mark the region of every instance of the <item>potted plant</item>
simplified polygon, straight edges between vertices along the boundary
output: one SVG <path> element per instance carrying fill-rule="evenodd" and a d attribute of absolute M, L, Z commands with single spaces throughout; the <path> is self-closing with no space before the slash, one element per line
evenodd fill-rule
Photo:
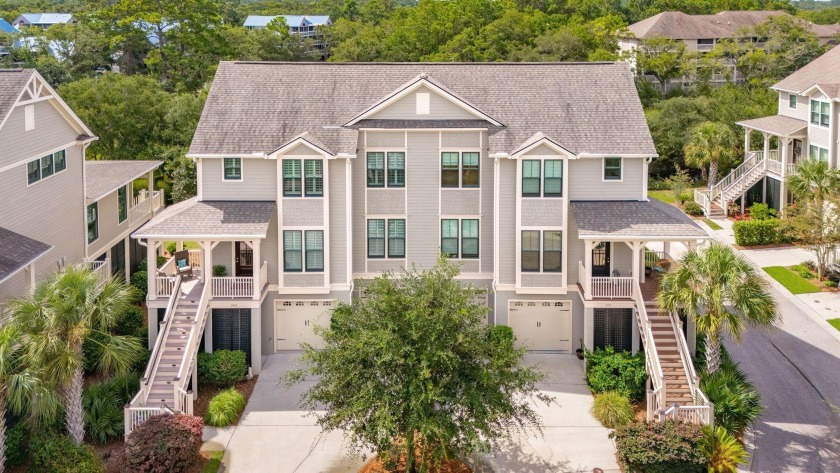
<path fill-rule="evenodd" d="M 583 360 L 584 358 L 584 346 L 583 339 L 580 339 L 580 348 L 575 351 L 578 359 Z"/>

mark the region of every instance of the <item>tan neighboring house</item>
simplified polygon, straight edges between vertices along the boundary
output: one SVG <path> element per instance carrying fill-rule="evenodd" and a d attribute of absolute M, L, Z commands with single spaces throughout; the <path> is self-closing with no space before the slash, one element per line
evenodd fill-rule
<path fill-rule="evenodd" d="M 763 202 L 777 210 L 782 210 L 792 199 L 784 184 L 786 176 L 796 173 L 797 164 L 808 159 L 823 161 L 833 168 L 840 167 L 840 158 L 838 154 L 838 138 L 840 113 L 840 46 L 834 48 L 771 87 L 779 96 L 778 114 L 736 123 L 745 128 L 745 145 L 746 155 L 742 164 L 720 180 L 712 191 L 695 192 L 695 200 L 702 205 L 708 216 L 726 214 L 730 202 L 737 202 L 742 210 L 757 202 Z M 762 139 L 759 143 L 753 143 L 750 136 L 755 132 L 761 133 Z"/>
<path fill-rule="evenodd" d="M 726 11 L 710 15 L 691 15 L 677 11 L 666 11 L 628 26 L 629 35 L 618 40 L 621 53 L 631 53 L 645 40 L 658 37 L 663 37 L 683 41 L 688 52 L 710 52 L 720 41 L 739 37 L 744 30 L 753 28 L 765 22 L 771 17 L 791 15 L 782 11 Z M 820 25 L 800 20 L 818 39 L 821 44 L 836 43 L 840 25 Z M 668 87 L 692 85 L 692 78 L 687 77 L 674 81 Z M 737 71 L 734 64 L 731 64 L 731 80 L 742 81 L 743 77 Z M 728 80 L 721 74 L 716 74 L 712 81 L 716 84 L 723 84 Z M 657 81 L 651 75 L 650 81 Z"/>
<path fill-rule="evenodd" d="M 25 296 L 37 282 L 68 265 L 96 259 L 105 238 L 88 239 L 91 234 L 120 238 L 123 244 L 130 229 L 116 218 L 105 220 L 99 218 L 98 212 L 90 213 L 88 205 L 107 207 L 120 186 L 129 186 L 133 179 L 157 167 L 160 162 L 144 163 L 128 170 L 114 166 L 106 179 L 85 162 L 85 148 L 97 138 L 36 71 L 29 69 L 0 69 L 0 307 L 8 297 Z M 105 255 L 100 262 L 90 262 L 105 278 L 114 269 Z M 152 216 L 151 210 L 142 218 L 131 211 L 133 200 L 128 207 L 134 229 Z M 106 181 L 106 186 L 96 186 Z"/>
<path fill-rule="evenodd" d="M 695 328 L 655 308 L 658 275 L 673 241 L 693 247 L 708 235 L 676 208 L 647 198 L 648 163 L 657 155 L 627 63 L 489 64 L 370 64 L 222 62 L 219 66 L 188 155 L 197 161 L 198 197 L 168 207 L 132 235 L 147 247 L 150 268 L 164 242 L 195 242 L 196 249 L 177 254 L 149 278 L 149 327 L 153 353 L 139 392 L 126 411 L 126 431 L 163 409 L 190 412 L 197 387 L 196 356 L 203 339 L 203 349 L 243 349 L 255 374 L 268 354 L 300 349 L 301 342 L 322 343 L 312 328 L 328 322 L 335 304 L 366 297 L 365 285 L 384 271 L 432 267 L 442 251 L 461 266 L 460 279 L 485 291 L 480 303 L 489 305 L 488 323 L 509 325 L 527 349 L 552 353 L 572 353 L 582 345 L 636 351 L 645 346 L 651 365 L 650 419 L 692 414 L 694 421 L 710 421 L 711 411 L 684 359 L 690 359 Z M 674 403 L 692 409 L 663 411 Z M 645 248 L 655 241 L 662 252 Z M 317 108 L 300 106 L 315 101 Z"/>

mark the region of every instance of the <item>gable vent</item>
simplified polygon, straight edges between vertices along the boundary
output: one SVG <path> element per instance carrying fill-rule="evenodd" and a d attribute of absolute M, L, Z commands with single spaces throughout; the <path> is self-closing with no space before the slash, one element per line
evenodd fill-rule
<path fill-rule="evenodd" d="M 426 115 L 430 114 L 430 93 L 416 93 L 416 115 Z"/>

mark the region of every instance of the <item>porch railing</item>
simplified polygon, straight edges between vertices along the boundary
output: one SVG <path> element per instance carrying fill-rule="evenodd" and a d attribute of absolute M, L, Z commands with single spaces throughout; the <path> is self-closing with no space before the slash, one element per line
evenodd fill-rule
<path fill-rule="evenodd" d="M 766 164 L 767 164 L 767 171 L 775 173 L 781 175 L 782 171 L 782 163 L 778 161 L 772 160 L 768 160 Z"/>
<path fill-rule="evenodd" d="M 98 261 L 89 261 L 87 264 L 91 271 L 97 276 L 98 284 L 101 285 L 105 283 L 110 277 L 109 266 L 110 268 L 110 259 L 105 257 L 105 260 Z"/>
<path fill-rule="evenodd" d="M 711 200 L 709 197 L 709 191 L 705 190 L 695 189 L 694 192 L 694 200 L 703 210 L 705 215 L 709 215 L 711 208 Z"/>
<path fill-rule="evenodd" d="M 633 284 L 635 280 L 633 277 L 591 277 L 591 293 L 593 298 L 632 298 Z"/>
<path fill-rule="evenodd" d="M 786 166 L 786 175 L 794 175 L 798 174 L 798 172 L 797 168 L 798 164 L 794 163 L 788 163 Z"/>
<path fill-rule="evenodd" d="M 768 160 L 778 162 L 780 161 L 779 156 L 779 150 L 769 150 L 768 153 L 768 157 L 767 155 Z"/>
<path fill-rule="evenodd" d="M 156 276 L 155 279 L 155 293 L 157 297 L 171 297 L 175 283 L 176 277 L 172 276 Z"/>
<path fill-rule="evenodd" d="M 656 251 L 645 248 L 644 255 L 645 262 L 645 266 L 653 268 L 662 260 L 673 261 L 670 255 L 663 251 Z"/>
<path fill-rule="evenodd" d="M 254 277 L 211 277 L 212 297 L 252 297 L 254 294 Z"/>
<path fill-rule="evenodd" d="M 193 397 L 191 391 L 187 391 L 195 365 L 196 361 L 199 344 L 206 324 L 209 311 L 208 303 L 211 297 L 211 289 L 205 286 L 196 313 L 195 318 L 193 322 L 194 326 L 187 341 L 178 374 L 175 380 L 174 391 L 174 411 L 192 414 L 193 410 Z"/>
<path fill-rule="evenodd" d="M 145 220 L 150 217 L 153 212 L 159 210 L 163 205 L 163 194 L 161 190 L 153 191 L 151 197 L 148 196 L 148 192 L 144 190 L 138 196 L 133 199 L 133 205 L 129 210 L 129 221 L 132 226 Z"/>

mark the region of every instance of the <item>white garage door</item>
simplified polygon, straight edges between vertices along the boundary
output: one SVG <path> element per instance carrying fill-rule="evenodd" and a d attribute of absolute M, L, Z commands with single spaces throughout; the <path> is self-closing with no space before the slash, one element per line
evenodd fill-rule
<path fill-rule="evenodd" d="M 331 311 L 335 305 L 335 301 L 331 300 L 277 300 L 276 304 L 275 327 L 275 351 L 288 350 L 299 350 L 301 342 L 307 342 L 316 347 L 321 347 L 323 343 L 322 339 L 313 330 L 316 325 L 327 326 L 330 322 Z"/>
<path fill-rule="evenodd" d="M 509 304 L 509 324 L 516 335 L 518 344 L 530 350 L 541 351 L 571 351 L 571 301 L 523 301 L 511 300 Z"/>

